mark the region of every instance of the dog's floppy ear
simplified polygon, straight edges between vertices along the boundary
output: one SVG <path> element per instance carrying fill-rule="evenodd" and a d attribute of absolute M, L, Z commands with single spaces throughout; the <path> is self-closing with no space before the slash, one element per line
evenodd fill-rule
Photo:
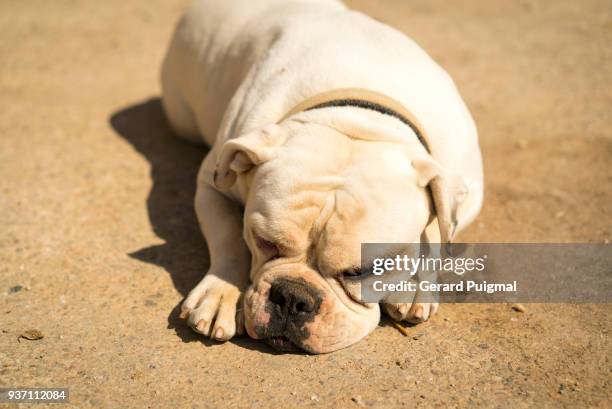
<path fill-rule="evenodd" d="M 245 172 L 273 158 L 276 152 L 276 148 L 283 143 L 286 138 L 286 131 L 276 124 L 272 124 L 252 131 L 226 142 L 221 148 L 218 155 L 214 175 L 214 184 L 219 189 L 226 189 L 231 187 L 235 183 L 238 174 Z"/>
<path fill-rule="evenodd" d="M 457 211 L 459 206 L 465 199 L 468 193 L 468 189 L 461 177 L 451 174 L 429 155 L 422 155 L 412 159 L 412 165 L 417 172 L 417 183 L 422 187 L 429 186 L 439 226 L 441 243 L 451 243 L 453 239 L 457 225 Z"/>

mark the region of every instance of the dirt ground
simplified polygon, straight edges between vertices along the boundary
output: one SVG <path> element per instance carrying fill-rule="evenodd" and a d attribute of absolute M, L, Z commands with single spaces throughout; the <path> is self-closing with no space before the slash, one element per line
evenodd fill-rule
<path fill-rule="evenodd" d="M 275 354 L 266 346 L 243 337 L 220 345 L 195 335 L 176 318 L 179 302 L 207 269 L 207 253 L 191 205 L 196 171 L 205 151 L 173 139 L 159 107 L 158 69 L 173 26 L 186 0 L 93 1 L 57 0 L 0 1 L 0 386 L 70 387 L 70 407 L 95 408 L 338 407 L 611 407 L 611 305 L 528 305 L 526 314 L 512 311 L 509 305 L 444 305 L 433 321 L 409 328 L 410 337 L 404 337 L 384 320 L 376 331 L 353 347 L 326 355 Z M 511 242 L 603 242 L 612 239 L 612 197 L 612 3 L 608 1 L 457 0 L 357 1 L 347 3 L 406 32 L 453 75 L 478 124 L 485 161 L 486 197 L 481 217 L 460 237 L 466 241 Z M 18 342 L 18 335 L 32 327 L 43 332 L 42 340 Z"/>

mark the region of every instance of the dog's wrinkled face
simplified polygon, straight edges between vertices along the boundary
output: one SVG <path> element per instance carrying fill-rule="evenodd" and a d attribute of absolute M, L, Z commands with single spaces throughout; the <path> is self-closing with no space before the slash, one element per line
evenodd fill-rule
<path fill-rule="evenodd" d="M 353 138 L 329 127 L 315 124 L 300 123 L 281 128 L 276 126 L 245 137 L 221 153 L 220 176 L 237 180 L 234 172 L 242 176 L 237 178 L 238 188 L 245 193 L 244 236 L 252 255 L 251 284 L 244 297 L 245 327 L 252 338 L 266 340 L 279 350 L 298 348 L 315 353 L 329 352 L 351 345 L 365 336 L 377 326 L 380 316 L 379 305 L 360 303 L 360 287 L 354 275 L 359 275 L 361 242 L 417 242 L 430 219 L 430 201 L 426 191 L 418 182 L 418 175 L 404 147 L 391 141 L 383 142 Z"/>

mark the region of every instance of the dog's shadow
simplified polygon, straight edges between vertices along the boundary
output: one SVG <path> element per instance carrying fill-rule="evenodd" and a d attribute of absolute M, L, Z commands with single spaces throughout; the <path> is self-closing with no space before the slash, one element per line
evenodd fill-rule
<path fill-rule="evenodd" d="M 201 234 L 193 206 L 197 173 L 202 160 L 207 152 L 206 148 L 183 142 L 173 135 L 163 112 L 159 97 L 120 110 L 112 115 L 109 120 L 114 130 L 146 158 L 150 165 L 153 185 L 146 201 L 149 220 L 156 235 L 165 241 L 164 244 L 149 246 L 128 254 L 133 258 L 163 267 L 170 275 L 176 289 L 184 296 L 194 287 L 208 269 L 209 259 L 206 244 Z M 168 328 L 172 328 L 184 342 L 202 341 L 207 347 L 218 344 L 195 333 L 179 318 L 180 304 L 179 302 L 168 316 Z M 247 337 L 233 338 L 232 342 L 246 348 L 273 353 L 265 344 L 251 340 Z"/>

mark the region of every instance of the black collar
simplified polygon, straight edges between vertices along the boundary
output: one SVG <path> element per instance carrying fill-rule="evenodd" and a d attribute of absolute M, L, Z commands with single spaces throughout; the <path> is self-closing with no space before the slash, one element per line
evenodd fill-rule
<path fill-rule="evenodd" d="M 307 108 L 305 111 L 308 111 L 316 109 L 331 107 L 355 107 L 372 110 L 380 113 L 394 117 L 410 127 L 417 137 L 419 141 L 424 147 L 429 154 L 430 152 L 429 148 L 421 132 L 415 124 L 414 124 L 407 118 L 396 111 L 390 108 L 374 102 L 362 99 L 334 99 Z"/>

